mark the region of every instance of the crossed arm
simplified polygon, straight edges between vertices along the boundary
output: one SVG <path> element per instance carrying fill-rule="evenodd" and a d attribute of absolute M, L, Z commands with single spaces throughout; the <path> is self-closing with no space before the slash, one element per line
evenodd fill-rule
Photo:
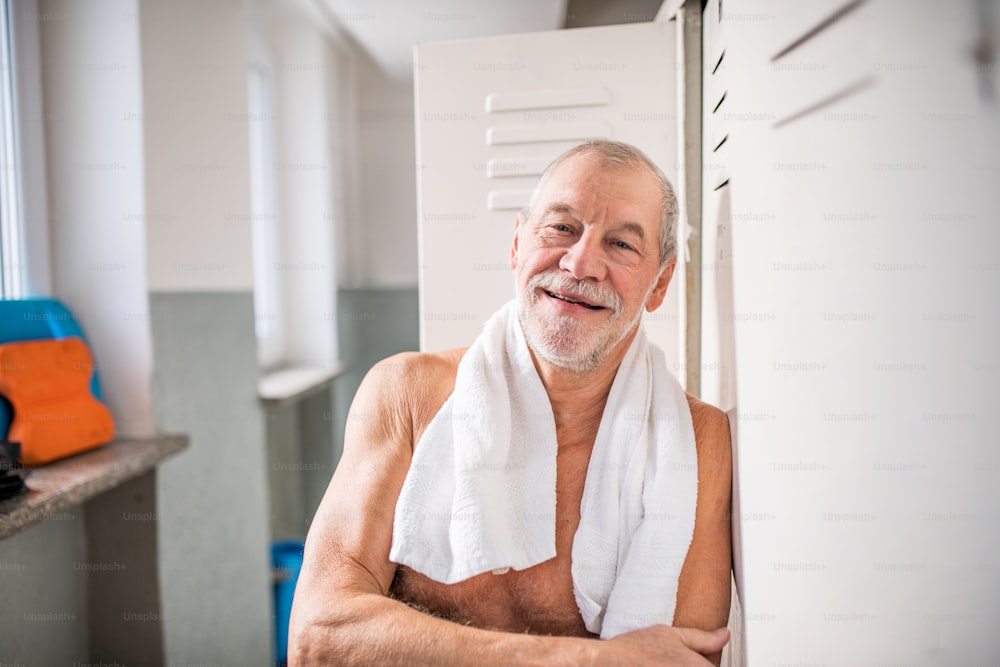
<path fill-rule="evenodd" d="M 674 626 L 655 626 L 603 641 L 581 638 L 543 636 L 483 630 L 426 615 L 388 596 L 396 565 L 388 560 L 396 502 L 409 467 L 414 443 L 413 423 L 426 423 L 450 391 L 446 366 L 428 355 L 398 355 L 374 367 L 360 387 L 348 418 L 344 453 L 310 529 L 290 622 L 289 664 L 295 666 L 328 664 L 349 665 L 633 665 L 641 664 L 700 665 L 716 664 L 729 634 L 724 629 L 728 613 L 730 584 L 729 489 L 731 483 L 728 423 L 720 411 L 692 402 L 699 453 L 699 494 L 695 534 L 681 575 Z"/>

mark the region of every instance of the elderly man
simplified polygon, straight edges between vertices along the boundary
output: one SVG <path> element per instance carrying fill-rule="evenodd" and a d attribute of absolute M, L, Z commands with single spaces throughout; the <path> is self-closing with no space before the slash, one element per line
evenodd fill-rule
<path fill-rule="evenodd" d="M 348 420 L 344 454 L 310 530 L 291 620 L 291 664 L 446 665 L 562 665 L 717 664 L 727 637 L 731 557 L 730 528 L 731 467 L 729 426 L 724 413 L 684 393 L 666 368 L 662 353 L 645 339 L 640 316 L 661 306 L 675 267 L 676 197 L 662 173 L 641 151 L 619 142 L 591 141 L 562 154 L 542 175 L 528 208 L 517 218 L 510 258 L 517 298 L 494 315 L 470 348 L 430 354 L 405 353 L 376 364 L 358 390 Z"/>

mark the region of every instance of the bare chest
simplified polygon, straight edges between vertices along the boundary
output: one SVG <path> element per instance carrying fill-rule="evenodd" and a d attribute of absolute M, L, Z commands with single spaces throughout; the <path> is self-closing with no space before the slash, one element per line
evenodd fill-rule
<path fill-rule="evenodd" d="M 394 597 L 423 611 L 461 623 L 483 628 L 539 634 L 579 636 L 588 635 L 574 598 L 571 570 L 572 543 L 580 518 L 579 510 L 590 451 L 588 446 L 560 453 L 557 459 L 556 557 L 522 571 L 509 571 L 503 574 L 486 573 L 455 584 L 442 584 L 406 567 L 398 568 L 390 593 Z"/>

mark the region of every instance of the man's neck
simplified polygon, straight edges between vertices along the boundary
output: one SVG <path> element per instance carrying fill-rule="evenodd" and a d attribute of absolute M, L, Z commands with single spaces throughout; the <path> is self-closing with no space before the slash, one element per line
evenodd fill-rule
<path fill-rule="evenodd" d="M 540 358 L 531 350 L 535 366 L 549 399 L 555 420 L 558 435 L 569 433 L 583 435 L 590 427 L 595 431 L 601 420 L 606 402 L 619 367 L 635 335 L 635 330 L 618 344 L 609 356 L 594 369 L 583 372 L 576 372 L 556 366 Z M 560 436 L 560 446 L 564 442 Z"/>

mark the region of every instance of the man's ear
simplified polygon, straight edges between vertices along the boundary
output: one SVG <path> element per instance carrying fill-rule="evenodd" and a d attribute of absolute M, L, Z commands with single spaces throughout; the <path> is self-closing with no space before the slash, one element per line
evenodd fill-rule
<path fill-rule="evenodd" d="M 518 237 L 521 220 L 521 216 L 524 214 L 519 213 L 516 217 L 511 251 L 510 256 L 510 266 L 512 270 L 516 270 L 517 266 Z"/>
<path fill-rule="evenodd" d="M 651 312 L 657 309 L 662 303 L 665 297 L 666 292 L 672 278 L 673 273 L 676 266 L 676 257 L 669 260 L 662 270 L 646 302 L 646 308 L 647 312 Z"/>

